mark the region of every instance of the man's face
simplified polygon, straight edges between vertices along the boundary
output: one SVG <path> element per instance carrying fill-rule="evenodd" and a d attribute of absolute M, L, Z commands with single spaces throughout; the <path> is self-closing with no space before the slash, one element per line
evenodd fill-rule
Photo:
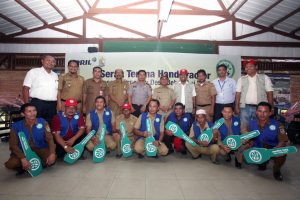
<path fill-rule="evenodd" d="M 33 106 L 30 106 L 26 107 L 26 108 L 23 113 L 25 118 L 25 119 L 30 120 L 35 120 L 37 115 L 37 111 L 35 107 Z"/>
<path fill-rule="evenodd" d="M 74 106 L 67 106 L 69 107 L 65 107 L 65 115 L 70 117 L 75 115 L 76 109 L 76 107 Z"/>
<path fill-rule="evenodd" d="M 71 74 L 77 74 L 78 70 L 78 66 L 76 62 L 70 62 L 68 66 L 68 69 Z"/>
<path fill-rule="evenodd" d="M 271 115 L 271 112 L 268 106 L 259 106 L 256 111 L 256 114 L 258 119 L 263 121 L 268 120 Z"/>
<path fill-rule="evenodd" d="M 105 106 L 104 100 L 100 98 L 96 100 L 95 105 L 96 109 L 99 110 L 103 110 Z"/>
<path fill-rule="evenodd" d="M 205 125 L 206 121 L 206 115 L 200 114 L 196 116 L 197 121 L 200 125 L 204 126 L 202 125 Z"/>
<path fill-rule="evenodd" d="M 138 81 L 142 82 L 145 81 L 146 77 L 146 74 L 144 72 L 140 72 L 138 75 Z"/>
<path fill-rule="evenodd" d="M 179 77 L 181 82 L 183 82 L 187 81 L 187 75 L 185 74 L 181 74 Z"/>
<path fill-rule="evenodd" d="M 153 101 L 150 101 L 149 106 L 149 113 L 152 114 L 156 114 L 158 110 L 158 106 L 157 102 Z"/>
<path fill-rule="evenodd" d="M 231 119 L 233 115 L 233 111 L 231 107 L 224 107 L 222 111 L 222 114 L 225 120 L 230 120 Z"/>
<path fill-rule="evenodd" d="M 95 68 L 93 72 L 93 78 L 98 79 L 100 79 L 102 75 L 102 70 L 98 68 Z"/>
<path fill-rule="evenodd" d="M 246 71 L 248 75 L 254 75 L 256 72 L 256 66 L 255 65 L 251 63 L 247 63 L 245 67 L 245 71 Z"/>
<path fill-rule="evenodd" d="M 174 110 L 175 114 L 177 117 L 181 117 L 183 115 L 184 111 L 183 107 L 179 105 L 180 106 L 175 106 Z"/>
<path fill-rule="evenodd" d="M 123 71 L 121 69 L 117 69 L 115 72 L 115 77 L 118 81 L 119 80 L 123 78 Z"/>
<path fill-rule="evenodd" d="M 56 61 L 54 57 L 50 56 L 45 56 L 47 57 L 44 57 L 41 61 L 44 68 L 48 70 L 52 70 L 55 66 L 56 65 Z"/>
<path fill-rule="evenodd" d="M 225 67 L 222 66 L 218 68 L 217 72 L 219 77 L 226 77 L 227 73 L 227 71 Z"/>
<path fill-rule="evenodd" d="M 197 78 L 199 82 L 205 82 L 206 78 L 206 76 L 202 73 L 198 73 L 198 77 Z"/>
<path fill-rule="evenodd" d="M 160 84 L 163 86 L 167 86 L 168 84 L 168 78 L 164 77 L 160 79 Z"/>
<path fill-rule="evenodd" d="M 129 109 L 123 109 L 122 113 L 124 114 L 125 118 L 128 118 L 130 116 L 131 112 Z"/>

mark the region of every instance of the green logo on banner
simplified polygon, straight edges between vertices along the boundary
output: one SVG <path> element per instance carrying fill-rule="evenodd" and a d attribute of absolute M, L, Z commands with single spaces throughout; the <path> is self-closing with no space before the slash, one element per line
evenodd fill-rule
<path fill-rule="evenodd" d="M 260 162 L 262 160 L 262 156 L 260 152 L 256 150 L 251 150 L 249 153 L 249 155 L 250 159 L 254 162 Z"/>
<path fill-rule="evenodd" d="M 229 148 L 234 149 L 236 148 L 237 144 L 235 140 L 236 139 L 230 138 L 227 139 L 227 144 Z"/>
<path fill-rule="evenodd" d="M 71 159 L 76 159 L 80 156 L 80 152 L 76 149 L 75 148 L 75 152 L 71 154 L 68 154 Z"/>
<path fill-rule="evenodd" d="M 29 161 L 31 165 L 31 170 L 33 171 L 37 171 L 35 170 L 39 169 L 40 165 L 40 161 L 36 158 L 33 158 Z"/>
<path fill-rule="evenodd" d="M 222 64 L 226 66 L 227 68 L 227 76 L 232 78 L 234 76 L 235 72 L 235 68 L 232 62 L 226 59 L 224 59 L 220 60 L 217 64 L 216 67 Z"/>

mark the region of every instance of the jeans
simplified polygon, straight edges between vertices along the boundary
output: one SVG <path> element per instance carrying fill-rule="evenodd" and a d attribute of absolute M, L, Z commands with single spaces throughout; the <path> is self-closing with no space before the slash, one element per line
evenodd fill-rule
<path fill-rule="evenodd" d="M 243 108 L 240 108 L 240 112 L 241 128 L 241 132 L 244 133 L 248 132 L 249 128 L 249 124 L 251 120 L 255 120 L 256 118 L 256 106 L 250 105 L 245 104 L 247 105 Z"/>

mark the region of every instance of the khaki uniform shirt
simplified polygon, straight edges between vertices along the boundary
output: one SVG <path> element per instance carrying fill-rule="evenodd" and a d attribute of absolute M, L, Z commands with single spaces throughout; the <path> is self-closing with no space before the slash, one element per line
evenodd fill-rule
<path fill-rule="evenodd" d="M 170 104 L 176 97 L 173 89 L 166 87 L 161 86 L 155 89 L 154 89 L 152 98 L 155 99 L 159 100 L 161 106 L 170 106 Z"/>
<path fill-rule="evenodd" d="M 20 159 L 25 158 L 25 154 L 23 153 L 22 149 L 20 149 L 18 145 L 19 139 L 14 129 L 11 129 L 11 130 L 9 138 L 9 147 L 12 153 L 18 157 Z M 53 134 L 52 136 L 51 131 L 48 123 L 46 121 L 45 124 L 45 139 L 48 144 L 48 147 L 51 155 L 51 153 L 55 154 L 55 150 L 56 146 L 53 139 Z M 27 124 L 24 119 L 25 126 L 29 132 L 30 136 L 30 140 L 28 142 L 31 149 L 37 148 L 34 144 L 31 135 L 32 137 L 32 127 L 28 124 Z"/>
<path fill-rule="evenodd" d="M 207 81 L 202 84 L 202 85 L 199 83 L 195 84 L 196 96 L 196 105 L 205 105 L 212 104 L 212 96 L 218 95 L 217 94 L 217 92 L 213 84 Z"/>
<path fill-rule="evenodd" d="M 131 95 L 132 97 L 132 104 L 143 105 L 145 104 L 147 100 L 152 94 L 152 90 L 150 85 L 146 82 L 142 83 L 138 82 L 133 82 L 135 83 L 130 84 L 128 91 L 128 95 Z"/>
<path fill-rule="evenodd" d="M 108 94 L 108 87 L 106 82 L 102 80 L 101 80 L 98 82 L 94 81 L 94 80 L 92 77 L 91 79 L 87 79 L 84 84 L 83 90 L 83 94 L 85 94 L 87 95 L 86 100 L 86 111 L 88 114 L 91 110 L 95 109 L 95 98 L 98 96 L 102 96 L 106 97 Z"/>
<path fill-rule="evenodd" d="M 129 85 L 128 81 L 124 80 L 120 81 L 114 80 L 115 81 L 111 81 L 108 85 L 108 95 L 113 96 L 118 100 L 118 101 L 123 102 L 127 99 L 127 91 L 129 87 Z M 120 108 L 118 104 L 111 100 L 110 99 L 108 106 L 109 104 L 110 109 L 113 111 L 116 116 L 120 114 L 121 114 L 122 109 Z"/>
<path fill-rule="evenodd" d="M 138 118 L 133 115 L 130 115 L 129 118 L 126 119 L 124 115 L 122 114 L 116 117 L 116 129 L 120 130 L 120 122 L 123 121 L 124 121 L 126 128 L 126 132 L 128 137 L 133 137 L 134 135 L 133 131 L 135 123 L 136 123 L 137 119 Z"/>
<path fill-rule="evenodd" d="M 140 129 L 141 125 L 141 119 L 142 115 L 140 115 L 137 120 L 134 126 L 134 128 L 139 129 Z M 153 133 L 153 137 L 156 133 L 155 128 L 154 126 L 154 123 L 155 117 L 153 117 L 148 114 L 149 117 L 151 121 Z M 164 132 L 164 120 L 162 116 L 160 126 L 160 133 Z"/>
<path fill-rule="evenodd" d="M 82 93 L 84 81 L 84 78 L 78 74 L 77 77 L 73 77 L 70 73 L 66 73 L 59 76 L 58 89 L 59 90 L 61 90 L 61 99 L 65 100 L 71 98 L 75 98 L 78 102 L 82 101 Z"/>

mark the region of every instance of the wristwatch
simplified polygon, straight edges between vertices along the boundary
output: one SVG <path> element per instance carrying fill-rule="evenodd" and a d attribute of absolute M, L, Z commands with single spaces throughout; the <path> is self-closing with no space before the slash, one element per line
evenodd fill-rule
<path fill-rule="evenodd" d="M 64 149 L 67 149 L 69 147 L 66 145 L 65 144 Z"/>

